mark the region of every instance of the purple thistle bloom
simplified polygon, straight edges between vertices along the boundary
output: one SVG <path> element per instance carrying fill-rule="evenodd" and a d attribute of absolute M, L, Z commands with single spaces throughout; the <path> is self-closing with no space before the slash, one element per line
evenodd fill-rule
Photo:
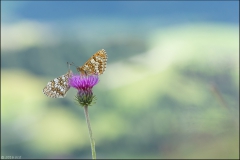
<path fill-rule="evenodd" d="M 69 80 L 69 84 L 70 86 L 79 90 L 85 90 L 89 88 L 91 88 L 96 85 L 99 81 L 99 79 L 97 75 L 86 75 L 88 76 L 82 75 L 73 75 Z"/>
<path fill-rule="evenodd" d="M 95 100 L 95 96 L 93 94 L 92 89 L 99 81 L 99 79 L 97 75 L 72 75 L 74 76 L 70 77 L 68 82 L 70 87 L 76 88 L 78 91 L 78 95 L 77 93 L 76 99 L 79 103 L 79 104 L 83 106 L 87 106 L 91 105 L 91 103 Z"/>

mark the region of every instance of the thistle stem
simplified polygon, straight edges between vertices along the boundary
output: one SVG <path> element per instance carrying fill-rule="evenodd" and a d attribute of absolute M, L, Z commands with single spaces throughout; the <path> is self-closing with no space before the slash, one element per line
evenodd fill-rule
<path fill-rule="evenodd" d="M 84 106 L 84 111 L 86 119 L 86 120 L 88 127 L 89 134 L 91 146 L 92 154 L 92 159 L 96 159 L 96 158 L 95 143 L 93 138 L 92 133 L 90 122 L 90 120 L 88 112 L 88 106 Z"/>

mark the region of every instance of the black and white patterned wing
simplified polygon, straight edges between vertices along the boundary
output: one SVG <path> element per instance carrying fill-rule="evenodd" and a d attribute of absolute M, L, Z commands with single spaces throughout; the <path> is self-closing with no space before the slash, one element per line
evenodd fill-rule
<path fill-rule="evenodd" d="M 68 84 L 68 81 L 71 76 L 72 76 L 72 72 L 70 69 L 67 73 L 59 77 L 54 79 L 47 83 L 48 84 L 44 87 L 43 92 L 46 96 L 53 98 L 62 98 L 66 96 L 66 94 L 70 87 Z"/>

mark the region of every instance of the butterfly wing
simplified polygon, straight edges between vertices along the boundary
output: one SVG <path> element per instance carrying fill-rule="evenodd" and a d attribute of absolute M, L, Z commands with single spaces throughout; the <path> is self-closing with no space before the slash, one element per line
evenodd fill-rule
<path fill-rule="evenodd" d="M 95 74 L 99 75 L 103 74 L 106 69 L 107 63 L 107 57 L 108 59 L 106 51 L 103 49 L 97 52 L 92 56 L 90 58 L 84 65 L 77 68 L 78 71 L 82 74 Z"/>
<path fill-rule="evenodd" d="M 66 94 L 70 87 L 68 84 L 68 79 L 72 76 L 72 72 L 70 69 L 67 73 L 59 77 L 54 79 L 47 83 L 48 84 L 44 87 L 43 92 L 43 93 L 49 97 L 54 98 L 61 98 L 65 97 Z"/>

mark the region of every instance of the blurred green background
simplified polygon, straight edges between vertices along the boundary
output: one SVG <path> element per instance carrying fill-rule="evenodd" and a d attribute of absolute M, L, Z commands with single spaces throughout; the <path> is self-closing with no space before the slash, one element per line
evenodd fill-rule
<path fill-rule="evenodd" d="M 39 1 L 35 2 L 25 1 L 1 1 L 1 156 L 19 156 L 23 158 L 91 158 L 91 149 L 83 109 L 74 102 L 75 89 L 70 89 L 66 97 L 62 99 L 54 99 L 46 97 L 42 91 L 47 82 L 67 72 L 67 62 L 72 62 L 80 66 L 93 54 L 100 49 L 106 49 L 108 56 L 108 64 L 106 72 L 100 76 L 100 82 L 94 89 L 94 93 L 97 97 L 97 103 L 89 108 L 89 112 L 96 146 L 97 158 L 226 158 L 239 158 L 239 1 L 225 1 L 172 2 L 159 1 L 151 2 L 137 1 L 95 2 L 73 1 L 68 2 L 62 1 Z M 73 72 L 77 73 L 76 68 L 72 67 Z"/>

